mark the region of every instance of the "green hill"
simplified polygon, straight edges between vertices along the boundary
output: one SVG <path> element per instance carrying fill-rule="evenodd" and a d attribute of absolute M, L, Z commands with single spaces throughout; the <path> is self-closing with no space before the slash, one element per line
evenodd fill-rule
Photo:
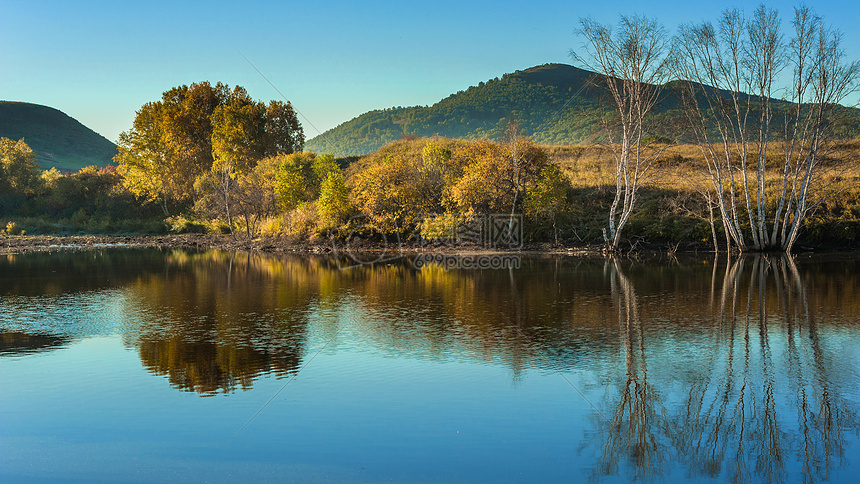
<path fill-rule="evenodd" d="M 587 82 L 595 73 L 564 64 L 546 64 L 496 78 L 451 95 L 431 106 L 401 107 L 367 112 L 308 141 L 305 148 L 315 151 L 332 153 L 338 156 L 359 155 L 373 152 L 382 146 L 405 136 L 430 137 L 435 136 L 470 139 L 484 138 L 498 139 L 512 119 L 516 119 L 524 133 L 540 144 L 559 144 L 586 143 L 601 138 L 603 126 L 600 121 L 604 108 L 613 108 L 602 99 L 602 91 Z M 672 94 L 670 82 L 662 103 L 654 110 L 667 132 L 679 118 L 678 101 Z M 838 136 L 852 138 L 860 134 L 860 110 L 845 108 L 851 111 L 847 125 L 838 127 Z"/>
<path fill-rule="evenodd" d="M 340 156 L 369 153 L 387 143 L 405 136 L 436 136 L 471 139 L 478 138 L 497 138 L 505 130 L 510 119 L 516 119 L 524 132 L 540 143 L 565 143 L 585 141 L 599 130 L 599 122 L 592 114 L 598 111 L 597 89 L 584 87 L 592 72 L 561 64 L 548 64 L 496 78 L 451 95 L 432 106 L 422 106 L 376 110 L 365 113 L 308 141 L 306 149 L 333 153 Z"/>
<path fill-rule="evenodd" d="M 36 154 L 39 166 L 44 169 L 55 167 L 62 171 L 76 171 L 85 166 L 92 165 L 102 167 L 112 163 L 112 158 L 117 152 L 116 146 L 105 138 L 59 110 L 45 106 L 29 103 L 0 101 L 0 136 L 16 140 L 23 138 Z"/>

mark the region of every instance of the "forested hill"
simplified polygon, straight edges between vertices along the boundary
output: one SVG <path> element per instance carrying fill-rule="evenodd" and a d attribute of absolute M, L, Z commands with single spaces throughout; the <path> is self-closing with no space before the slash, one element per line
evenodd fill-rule
<path fill-rule="evenodd" d="M 367 154 L 390 142 L 406 136 L 429 137 L 436 136 L 471 139 L 483 138 L 496 139 L 503 133 L 511 119 L 516 119 L 522 131 L 536 142 L 544 144 L 564 144 L 589 142 L 601 137 L 601 106 L 612 108 L 600 100 L 601 92 L 587 81 L 594 73 L 564 64 L 546 64 L 496 78 L 451 95 L 431 106 L 401 107 L 367 112 L 308 141 L 305 149 L 334 154 L 338 156 Z M 677 101 L 670 95 L 654 110 L 666 127 L 672 126 Z M 852 109 L 850 125 L 839 127 L 839 137 L 856 137 L 860 132 L 860 110 Z"/>
<path fill-rule="evenodd" d="M 593 73 L 564 64 L 547 64 L 482 82 L 450 96 L 429 107 L 422 106 L 376 110 L 365 113 L 308 141 L 306 145 L 307 149 L 339 155 L 365 154 L 406 135 L 425 137 L 435 135 L 456 138 L 497 138 L 506 128 L 510 119 L 516 118 L 524 132 L 540 143 L 556 143 L 582 141 L 591 136 L 597 127 L 597 120 L 592 116 L 576 116 L 583 111 L 596 112 L 597 104 L 595 89 L 582 88 Z"/>
<path fill-rule="evenodd" d="M 102 167 L 112 163 L 112 158 L 117 152 L 116 146 L 110 141 L 59 110 L 41 105 L 19 102 L 0 101 L 0 136 L 16 140 L 23 138 L 36 154 L 39 166 L 44 169 L 55 167 L 62 171 L 76 171 L 84 166 L 93 165 Z"/>

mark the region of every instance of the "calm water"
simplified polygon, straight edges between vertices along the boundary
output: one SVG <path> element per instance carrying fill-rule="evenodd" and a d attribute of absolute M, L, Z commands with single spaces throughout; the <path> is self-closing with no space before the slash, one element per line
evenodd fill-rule
<path fill-rule="evenodd" d="M 660 263 L 585 261 L 569 258 L 524 258 L 519 269 L 446 271 L 432 264 L 419 271 L 403 261 L 339 270 L 336 261 L 324 258 L 267 256 L 242 253 L 107 249 L 99 251 L 3 256 L 0 267 L 0 481 L 281 482 L 627 482 L 633 480 L 716 482 L 846 482 L 860 473 L 860 255 L 789 259 L 777 257 L 702 259 Z"/>

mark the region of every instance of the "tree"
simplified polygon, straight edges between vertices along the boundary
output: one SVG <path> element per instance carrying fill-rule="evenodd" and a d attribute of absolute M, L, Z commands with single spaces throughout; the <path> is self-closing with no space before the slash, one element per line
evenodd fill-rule
<path fill-rule="evenodd" d="M 303 131 L 289 102 L 270 101 L 268 105 L 253 101 L 244 88 L 237 86 L 233 88 L 221 83 L 212 86 L 208 81 L 174 88 L 164 92 L 160 101 L 148 103 L 137 112 L 132 129 L 121 134 L 118 145 L 119 153 L 115 158 L 125 186 L 140 197 L 152 200 L 159 199 L 166 215 L 170 203 L 195 202 L 209 194 L 200 191 L 213 191 L 215 178 L 209 175 L 213 168 L 221 175 L 218 182 L 225 205 L 229 203 L 229 194 L 236 176 L 252 168 L 261 159 L 281 153 L 291 153 L 302 149 L 304 141 Z M 204 201 L 199 206 L 212 206 Z M 210 183 L 199 182 L 205 177 Z"/>
<path fill-rule="evenodd" d="M 236 178 L 245 174 L 254 167 L 260 158 L 261 150 L 259 145 L 262 137 L 260 132 L 263 125 L 259 106 L 248 98 L 236 97 L 231 102 L 219 106 L 212 115 L 212 151 L 214 159 L 210 170 L 217 175 L 210 180 L 217 180 L 218 185 L 216 189 L 223 199 L 224 210 L 231 233 L 233 229 L 231 205 L 231 193 Z"/>
<path fill-rule="evenodd" d="M 437 139 L 425 141 L 419 152 L 411 151 L 407 147 L 417 145 L 412 140 L 390 146 L 396 148 L 407 148 L 407 154 L 400 149 L 380 150 L 375 158 L 371 157 L 361 171 L 355 173 L 347 180 L 352 193 L 352 200 L 356 208 L 374 217 L 378 227 L 382 227 L 386 230 L 403 230 L 422 219 L 426 215 L 440 213 L 445 207 L 447 194 L 461 172 L 461 158 L 454 158 L 449 143 Z"/>
<path fill-rule="evenodd" d="M 281 208 L 285 210 L 292 210 L 303 204 L 319 198 L 322 182 L 332 173 L 340 173 L 341 171 L 333 156 L 329 154 L 318 155 L 313 152 L 308 151 L 278 157 L 276 162 L 277 168 L 274 175 L 273 189 L 279 200 Z"/>
<path fill-rule="evenodd" d="M 122 175 L 124 186 L 136 196 L 148 201 L 159 200 L 165 216 L 169 215 L 168 202 L 183 199 L 190 192 L 184 189 L 186 184 L 170 164 L 175 160 L 170 154 L 166 139 L 161 110 L 162 103 L 146 103 L 136 114 L 132 130 L 120 134 L 117 146 L 119 152 L 114 159 L 118 164 L 118 171 Z"/>
<path fill-rule="evenodd" d="M 463 167 L 461 177 L 451 186 L 448 196 L 452 205 L 462 212 L 489 214 L 514 213 L 521 209 L 521 194 L 530 186 L 536 182 L 542 169 L 548 164 L 548 158 L 546 152 L 526 138 L 514 138 L 503 144 L 482 140 L 475 141 L 457 151 L 454 156 Z"/>
<path fill-rule="evenodd" d="M 327 174 L 320 187 L 320 193 L 318 201 L 318 213 L 323 224 L 329 227 L 335 227 L 344 222 L 351 212 L 351 205 L 349 199 L 349 193 L 343 173 L 339 171 L 334 171 Z"/>
<path fill-rule="evenodd" d="M 265 109 L 264 131 L 262 152 L 266 156 L 271 156 L 281 153 L 292 153 L 301 151 L 305 141 L 303 131 L 294 110 L 289 102 L 271 101 Z"/>
<path fill-rule="evenodd" d="M 233 195 L 238 213 L 243 218 L 247 235 L 250 237 L 257 233 L 260 222 L 276 214 L 278 210 L 278 200 L 273 185 L 278 167 L 277 161 L 279 157 L 269 157 L 259 161 L 253 169 L 237 177 Z"/>
<path fill-rule="evenodd" d="M 680 79 L 687 123 L 706 163 L 726 233 L 741 251 L 791 250 L 806 216 L 821 200 L 811 199 L 822 173 L 821 161 L 833 139 L 832 128 L 839 115 L 839 103 L 856 88 L 860 66 L 857 62 L 844 64 L 840 34 L 828 28 L 806 6 L 795 10 L 794 35 L 787 44 L 780 34 L 780 20 L 775 11 L 761 5 L 749 20 L 737 9 L 724 11 L 717 30 L 710 22 L 682 26 L 677 40 L 675 70 Z M 791 68 L 792 82 L 785 102 L 774 101 L 773 96 L 778 90 L 775 81 L 785 67 Z M 775 138 L 780 139 L 783 154 L 769 157 Z"/>
<path fill-rule="evenodd" d="M 614 118 L 618 125 L 606 130 L 610 138 L 609 146 L 615 159 L 616 169 L 616 184 L 615 195 L 609 212 L 608 231 L 604 228 L 604 240 L 610 250 L 617 250 L 620 243 L 622 231 L 634 209 L 639 189 L 651 163 L 660 150 L 649 150 L 644 138 L 648 135 L 647 116 L 658 101 L 669 72 L 667 49 L 667 35 L 664 28 L 655 20 L 637 16 L 622 16 L 616 32 L 609 26 L 603 25 L 590 18 L 581 18 L 577 33 L 585 39 L 583 55 L 571 52 L 572 57 L 586 68 L 599 73 L 595 81 L 606 90 L 614 106 Z"/>
<path fill-rule="evenodd" d="M 195 189 L 195 180 L 210 169 L 213 162 L 211 139 L 212 135 L 212 115 L 217 107 L 229 100 L 233 93 L 241 94 L 241 87 L 231 92 L 228 86 L 219 83 L 213 87 L 208 81 L 174 88 L 164 92 L 160 101 L 147 103 L 137 112 L 131 129 L 120 134 L 118 142 L 118 153 L 115 158 L 125 186 L 137 196 L 150 200 L 160 200 L 165 215 L 169 215 L 169 204 L 193 201 L 199 197 Z"/>
<path fill-rule="evenodd" d="M 349 182 L 355 206 L 362 212 L 373 217 L 378 229 L 391 233 L 403 230 L 424 214 L 433 213 L 435 208 L 424 203 L 418 183 L 420 176 L 416 165 L 400 156 L 388 156 L 368 166 L 351 177 Z"/>
<path fill-rule="evenodd" d="M 31 192 L 39 179 L 40 172 L 36 163 L 35 154 L 23 139 L 16 141 L 6 138 L 0 138 L 0 190 L 6 193 L 12 192 L 20 194 Z"/>
<path fill-rule="evenodd" d="M 543 167 L 535 183 L 527 189 L 524 198 L 524 215 L 533 219 L 547 218 L 551 222 L 555 244 L 558 245 L 558 237 L 557 216 L 564 208 L 568 191 L 571 187 L 570 181 L 558 166 L 549 164 Z"/>
<path fill-rule="evenodd" d="M 10 211 L 27 196 L 33 194 L 40 181 L 39 172 L 36 164 L 35 155 L 23 139 L 16 141 L 6 138 L 0 138 L 0 213 Z"/>

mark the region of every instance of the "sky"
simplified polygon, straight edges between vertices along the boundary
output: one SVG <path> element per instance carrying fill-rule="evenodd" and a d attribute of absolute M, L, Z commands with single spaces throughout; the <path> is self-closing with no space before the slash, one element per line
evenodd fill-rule
<path fill-rule="evenodd" d="M 394 1 L 337 2 L 325 1 L 163 2 L 0 0 L 0 100 L 28 102 L 56 107 L 112 141 L 131 127 L 137 109 L 173 87 L 204 80 L 242 86 L 258 101 L 289 99 L 298 113 L 308 139 L 370 110 L 399 106 L 430 105 L 451 94 L 506 73 L 548 63 L 571 63 L 570 50 L 580 48 L 583 40 L 574 34 L 581 17 L 591 17 L 604 24 L 616 24 L 621 14 L 639 14 L 656 18 L 673 34 L 681 23 L 715 21 L 724 9 L 735 6 L 751 13 L 761 1 L 707 2 L 673 0 L 639 1 L 458 1 L 414 2 Z M 825 21 L 844 32 L 843 45 L 850 60 L 860 59 L 860 1 L 838 0 L 807 2 Z M 797 2 L 773 1 L 765 4 L 778 10 L 787 27 Z"/>

